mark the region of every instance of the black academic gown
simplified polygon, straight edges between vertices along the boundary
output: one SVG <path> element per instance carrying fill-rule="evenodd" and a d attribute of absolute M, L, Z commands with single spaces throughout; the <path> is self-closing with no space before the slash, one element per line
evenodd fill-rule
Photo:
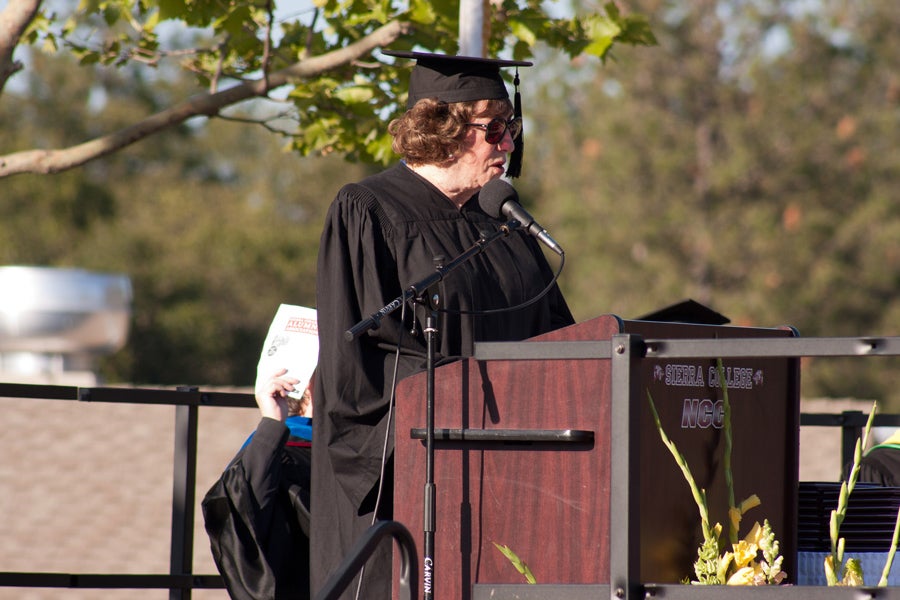
<path fill-rule="evenodd" d="M 202 505 L 205 527 L 209 536 L 213 557 L 231 598 L 235 600 L 303 600 L 309 598 L 309 527 L 310 449 L 306 441 L 292 436 L 283 422 L 262 417 L 252 438 L 237 454 L 205 496 Z"/>
<path fill-rule="evenodd" d="M 473 246 L 485 231 L 495 231 L 501 223 L 482 212 L 473 198 L 461 210 L 427 181 L 402 164 L 341 189 L 330 208 L 321 239 L 317 272 L 317 303 L 320 349 L 314 402 L 311 549 L 312 593 L 318 592 L 358 538 L 371 524 L 386 432 L 388 455 L 392 457 L 393 431 L 386 431 L 395 352 L 402 338 L 399 379 L 424 369 L 423 315 L 417 315 L 416 336 L 408 334 L 413 318 L 407 314 L 405 327 L 400 326 L 400 308 L 384 319 L 379 327 L 348 343 L 343 333 L 402 294 L 402 290 L 435 272 L 435 259 L 449 262 Z M 488 247 L 485 251 L 445 277 L 439 285 L 442 306 L 449 310 L 487 310 L 515 306 L 540 294 L 554 274 L 535 240 L 519 230 Z M 472 355 L 474 341 L 520 340 L 571 324 L 574 319 L 557 287 L 530 308 L 484 316 L 441 314 L 439 321 L 439 361 Z M 384 542 L 382 551 L 367 564 L 361 599 L 390 598 L 391 540 Z M 393 481 L 389 459 L 378 518 L 391 519 Z M 342 597 L 353 598 L 356 584 Z"/>

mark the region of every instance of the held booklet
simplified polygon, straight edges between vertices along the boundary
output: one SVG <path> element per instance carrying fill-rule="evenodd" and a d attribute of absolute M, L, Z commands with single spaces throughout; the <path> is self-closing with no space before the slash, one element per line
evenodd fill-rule
<path fill-rule="evenodd" d="M 257 369 L 256 389 L 263 385 L 272 375 L 282 369 L 288 369 L 286 375 L 299 380 L 295 391 L 289 395 L 299 399 L 306 388 L 317 364 L 318 354 L 318 342 L 317 313 L 315 309 L 295 305 L 281 304 L 278 309 L 270 326 L 261 354 Z"/>

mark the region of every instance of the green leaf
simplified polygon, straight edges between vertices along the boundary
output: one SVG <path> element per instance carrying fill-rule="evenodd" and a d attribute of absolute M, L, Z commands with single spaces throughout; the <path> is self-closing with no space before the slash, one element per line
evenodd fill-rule
<path fill-rule="evenodd" d="M 657 45 L 658 41 L 653 33 L 649 23 L 646 18 L 641 15 L 633 15 L 625 19 L 622 32 L 617 38 L 617 42 L 635 45 L 652 46 Z"/>
<path fill-rule="evenodd" d="M 371 100 L 374 96 L 371 87 L 367 86 L 351 86 L 338 89 L 333 96 L 342 101 L 349 104 L 356 103 L 365 103 Z"/>
<path fill-rule="evenodd" d="M 233 10 L 226 13 L 213 21 L 213 27 L 216 32 L 225 32 L 233 36 L 241 36 L 246 22 L 253 20 L 250 8 L 246 5 L 241 5 Z"/>
<path fill-rule="evenodd" d="M 423 0 L 414 0 L 411 3 L 409 13 L 409 18 L 413 21 L 423 24 L 431 24 L 435 22 L 437 18 L 437 14 L 435 12 L 431 3 Z"/>
<path fill-rule="evenodd" d="M 529 584 L 535 584 L 536 580 L 529 568 L 507 545 L 500 545 L 495 542 L 492 542 L 497 549 L 504 555 L 519 572 L 525 576 L 526 580 Z"/>
<path fill-rule="evenodd" d="M 52 34 L 48 34 L 44 40 L 42 47 L 45 52 L 53 53 L 58 51 L 58 47 L 56 37 Z"/>
<path fill-rule="evenodd" d="M 611 18 L 599 15 L 594 15 L 582 21 L 586 33 L 590 41 L 583 51 L 599 57 L 604 57 L 622 30 L 619 24 Z"/>
<path fill-rule="evenodd" d="M 154 11 L 148 16 L 144 22 L 144 30 L 145 32 L 154 30 L 158 24 L 160 20 L 160 11 Z"/>
<path fill-rule="evenodd" d="M 96 64 L 100 61 L 98 53 L 84 53 L 79 60 L 79 64 L 83 66 L 91 65 Z"/>
<path fill-rule="evenodd" d="M 78 7 L 78 11 L 90 14 L 98 12 L 100 10 L 101 4 L 99 0 L 81 0 Z"/>
<path fill-rule="evenodd" d="M 604 10 L 610 18 L 617 21 L 620 20 L 620 11 L 617 5 L 613 2 L 607 2 L 604 6 Z"/>
<path fill-rule="evenodd" d="M 392 137 L 385 132 L 379 135 L 373 135 L 371 141 L 367 140 L 366 147 L 366 152 L 371 156 L 374 161 L 380 164 L 387 164 L 396 159 L 392 149 Z"/>
<path fill-rule="evenodd" d="M 114 5 L 109 5 L 103 10 L 102 15 L 107 25 L 111 26 L 115 24 L 121 17 L 121 13 L 119 7 Z"/>
<path fill-rule="evenodd" d="M 537 41 L 537 34 L 523 22 L 518 20 L 516 20 L 509 23 L 510 28 L 514 36 L 525 42 L 530 46 L 533 46 Z"/>
<path fill-rule="evenodd" d="M 159 0 L 159 21 L 179 19 L 186 16 L 187 11 L 186 4 L 183 0 Z"/>

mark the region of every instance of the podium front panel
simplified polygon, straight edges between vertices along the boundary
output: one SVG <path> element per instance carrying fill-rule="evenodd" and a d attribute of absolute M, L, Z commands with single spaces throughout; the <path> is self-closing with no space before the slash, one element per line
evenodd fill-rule
<path fill-rule="evenodd" d="M 493 544 L 507 546 L 527 564 L 540 583 L 592 583 L 609 580 L 609 476 L 610 364 L 608 360 L 550 361 L 484 361 L 465 360 L 437 368 L 435 382 L 435 428 L 502 430 L 577 430 L 593 432 L 592 443 L 437 443 L 435 454 L 436 519 L 434 584 L 436 597 L 470 600 L 474 582 L 521 584 L 525 579 Z M 421 555 L 426 450 L 422 441 L 410 439 L 410 430 L 425 426 L 426 373 L 403 379 L 398 389 L 395 435 L 395 517 L 412 531 Z M 598 319 L 535 338 L 546 341 L 607 339 L 619 329 L 618 319 Z"/>

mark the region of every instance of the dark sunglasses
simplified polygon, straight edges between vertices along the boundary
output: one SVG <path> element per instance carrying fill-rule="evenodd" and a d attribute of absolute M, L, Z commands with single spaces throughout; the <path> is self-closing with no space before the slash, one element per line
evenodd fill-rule
<path fill-rule="evenodd" d="M 494 118 L 486 124 L 474 123 L 467 123 L 467 126 L 476 127 L 485 130 L 485 141 L 490 144 L 497 144 L 501 142 L 507 130 L 509 130 L 512 139 L 515 140 L 521 134 L 523 125 L 520 116 L 506 121 L 500 118 Z"/>

